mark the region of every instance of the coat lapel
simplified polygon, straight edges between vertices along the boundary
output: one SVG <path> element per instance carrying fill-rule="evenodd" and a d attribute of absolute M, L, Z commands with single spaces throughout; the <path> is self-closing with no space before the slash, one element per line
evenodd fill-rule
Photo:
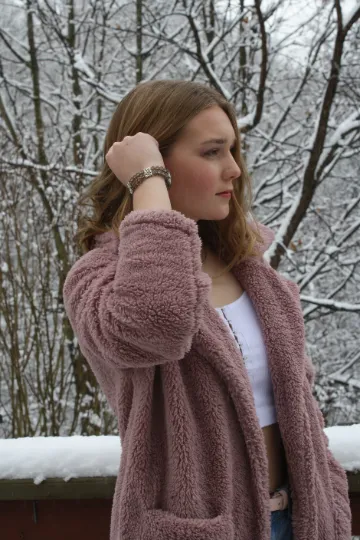
<path fill-rule="evenodd" d="M 303 521 L 302 527 L 310 532 L 314 530 L 309 514 L 316 505 L 315 494 L 311 480 L 316 473 L 309 420 L 304 402 L 305 360 L 305 334 L 300 301 L 295 301 L 296 285 L 271 268 L 262 258 L 253 257 L 242 262 L 233 269 L 233 273 L 251 300 L 263 334 L 273 386 L 277 418 L 286 453 L 289 476 L 300 493 L 307 493 L 307 497 L 298 514 L 298 519 Z M 269 492 L 267 455 L 261 428 L 257 417 L 251 384 L 241 353 L 236 342 L 225 323 L 209 301 L 206 305 L 202 327 L 195 337 L 193 345 L 218 373 L 221 380 L 225 383 L 237 414 L 239 423 L 248 449 L 249 460 L 256 488 L 257 512 L 260 520 L 265 523 L 269 516 Z M 297 505 L 297 493 L 293 493 L 294 501 Z"/>
<path fill-rule="evenodd" d="M 314 425 L 306 403 L 311 393 L 306 377 L 306 361 L 305 330 L 298 288 L 296 284 L 282 276 L 262 260 L 253 258 L 242 262 L 235 270 L 234 274 L 247 292 L 258 316 L 266 348 L 273 386 L 277 418 L 285 450 L 293 499 L 294 529 L 303 531 L 304 535 L 299 540 L 318 537 L 317 495 L 315 478 L 317 474 L 316 457 L 312 432 Z"/>

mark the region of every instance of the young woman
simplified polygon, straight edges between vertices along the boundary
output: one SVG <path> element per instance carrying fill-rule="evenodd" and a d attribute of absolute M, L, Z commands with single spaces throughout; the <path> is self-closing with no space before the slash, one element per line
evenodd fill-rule
<path fill-rule="evenodd" d="M 82 351 L 118 419 L 122 451 L 112 510 L 110 540 L 350 540 L 351 517 L 346 474 L 329 450 L 322 415 L 312 393 L 314 367 L 305 352 L 305 335 L 298 286 L 272 269 L 262 256 L 275 237 L 271 230 L 257 222 L 251 214 L 251 185 L 241 153 L 234 107 L 213 89 L 195 82 L 162 80 L 139 84 L 121 101 L 112 119 L 106 136 L 104 168 L 82 198 L 93 206 L 93 216 L 83 217 L 76 238 L 84 253 L 67 275 L 63 290 L 66 310 Z"/>

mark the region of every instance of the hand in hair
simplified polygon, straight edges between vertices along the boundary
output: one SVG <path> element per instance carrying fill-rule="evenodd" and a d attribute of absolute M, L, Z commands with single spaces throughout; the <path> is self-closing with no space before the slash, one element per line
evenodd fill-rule
<path fill-rule="evenodd" d="M 106 154 L 105 158 L 110 168 L 123 185 L 127 184 L 133 175 L 147 167 L 156 166 L 160 166 L 164 167 L 164 162 L 161 154 L 159 150 L 159 145 L 157 140 L 147 133 L 139 132 L 132 136 L 127 136 L 120 142 L 115 142 Z"/>

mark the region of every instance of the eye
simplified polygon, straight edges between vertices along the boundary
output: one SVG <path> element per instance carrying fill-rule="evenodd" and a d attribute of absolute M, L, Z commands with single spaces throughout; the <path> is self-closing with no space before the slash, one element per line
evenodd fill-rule
<path fill-rule="evenodd" d="M 213 156 L 218 154 L 219 150 L 220 149 L 215 149 L 208 151 L 204 154 L 207 156 Z"/>
<path fill-rule="evenodd" d="M 220 150 L 218 147 L 217 149 L 213 149 L 205 153 L 206 156 L 214 156 L 218 154 Z M 235 146 L 234 146 L 230 148 L 231 153 L 233 154 L 235 151 Z"/>

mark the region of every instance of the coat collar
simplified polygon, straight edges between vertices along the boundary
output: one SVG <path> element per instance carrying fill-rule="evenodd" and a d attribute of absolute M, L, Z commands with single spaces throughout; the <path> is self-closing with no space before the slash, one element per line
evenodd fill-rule
<path fill-rule="evenodd" d="M 262 243 L 256 242 L 256 248 L 260 255 L 263 255 L 273 241 L 275 237 L 275 233 L 268 227 L 261 223 L 257 221 L 252 221 L 249 225 L 253 228 L 257 228 L 261 235 L 263 239 Z M 115 248 L 119 241 L 119 238 L 112 229 L 103 233 L 96 235 L 94 239 L 94 246 L 97 247 L 107 244 L 113 244 Z"/>
<path fill-rule="evenodd" d="M 263 243 L 256 242 L 256 247 L 261 257 L 273 242 L 275 238 L 275 233 L 270 228 L 263 224 L 257 221 L 250 223 L 250 227 L 255 228 L 256 226 L 263 240 Z"/>

